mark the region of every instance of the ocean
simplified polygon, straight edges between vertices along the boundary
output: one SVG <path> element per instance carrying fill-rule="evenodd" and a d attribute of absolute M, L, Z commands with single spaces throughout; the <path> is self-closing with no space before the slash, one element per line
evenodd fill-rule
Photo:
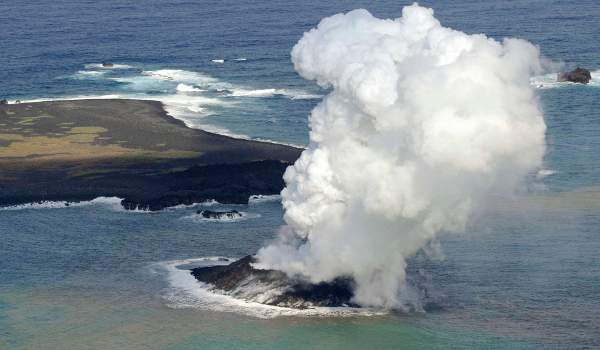
<path fill-rule="evenodd" d="M 600 189 L 600 111 L 597 107 L 600 94 L 600 23 L 600 4 L 596 1 L 461 1 L 419 3 L 433 8 L 442 25 L 469 33 L 484 33 L 492 38 L 519 37 L 534 43 L 557 70 L 584 67 L 592 71 L 593 81 L 586 86 L 554 82 L 555 72 L 531 78 L 547 121 L 547 149 L 543 170 L 528 179 L 528 194 L 518 204 L 499 197 L 492 210 L 476 216 L 464 234 L 446 234 L 440 239 L 441 255 L 433 259 L 421 253 L 409 261 L 409 271 L 420 278 L 436 308 L 411 313 L 370 311 L 345 314 L 325 312 L 316 315 L 206 297 L 183 268 L 219 257 L 236 258 L 251 254 L 273 238 L 284 221 L 279 197 L 259 198 L 246 205 L 199 204 L 152 213 L 123 211 L 113 197 L 66 207 L 59 202 L 0 209 L 0 349 L 362 349 L 367 348 L 438 349 L 461 348 L 490 349 L 600 349 Z M 308 114 L 329 91 L 296 75 L 289 52 L 302 35 L 326 16 L 363 7 L 381 18 L 396 18 L 408 1 L 305 1 L 300 3 L 257 1 L 104 1 L 1 1 L 0 7 L 0 99 L 28 101 L 73 98 L 134 98 L 162 100 L 170 114 L 193 127 L 239 137 L 305 146 L 308 141 Z M 241 220 L 218 222 L 202 220 L 195 211 L 202 208 L 234 209 L 247 213 Z M 115 64 L 110 68 L 102 68 L 102 61 Z"/>

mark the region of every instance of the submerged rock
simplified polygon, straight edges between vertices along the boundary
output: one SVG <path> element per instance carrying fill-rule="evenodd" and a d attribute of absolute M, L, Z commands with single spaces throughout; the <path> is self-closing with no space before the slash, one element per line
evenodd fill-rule
<path fill-rule="evenodd" d="M 582 68 L 578 67 L 574 70 L 569 72 L 562 72 L 558 74 L 557 81 L 562 82 L 567 81 L 577 83 L 588 84 L 591 79 L 591 74 L 589 70 Z"/>
<path fill-rule="evenodd" d="M 0 101 L 0 105 L 4 105 L 8 104 L 8 101 L 5 99 L 1 99 Z"/>
<path fill-rule="evenodd" d="M 269 305 L 298 308 L 320 307 L 340 307 L 344 306 L 357 307 L 359 306 L 351 301 L 354 295 L 354 280 L 349 277 L 339 277 L 331 281 L 314 284 L 299 279 L 291 278 L 281 271 L 256 269 L 251 265 L 257 260 L 252 256 L 247 256 L 228 265 L 193 268 L 190 273 L 199 281 L 212 285 L 213 288 L 235 297 L 249 301 L 257 302 Z"/>
<path fill-rule="evenodd" d="M 102 65 L 102 67 L 106 68 L 110 68 L 114 67 L 114 64 L 109 62 L 103 62 Z"/>
<path fill-rule="evenodd" d="M 203 217 L 209 219 L 231 219 L 240 218 L 244 215 L 241 213 L 236 210 L 224 211 L 216 211 L 204 210 L 200 211 L 200 210 L 196 212 L 199 214 Z"/>

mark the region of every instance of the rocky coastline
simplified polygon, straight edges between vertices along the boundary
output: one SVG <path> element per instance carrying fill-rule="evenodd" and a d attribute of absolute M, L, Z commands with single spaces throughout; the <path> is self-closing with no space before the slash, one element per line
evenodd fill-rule
<path fill-rule="evenodd" d="M 316 307 L 361 307 L 352 301 L 354 294 L 354 280 L 350 277 L 339 277 L 327 282 L 313 283 L 287 276 L 283 271 L 259 269 L 252 266 L 256 261 L 256 257 L 248 255 L 227 265 L 220 265 L 194 268 L 190 272 L 198 281 L 209 284 L 216 290 L 240 299 L 258 302 L 268 305 L 301 309 Z"/>
<path fill-rule="evenodd" d="M 244 204 L 251 195 L 261 194 L 267 195 L 280 193 L 284 186 L 282 176 L 285 169 L 297 159 L 302 150 L 289 146 L 227 137 L 187 127 L 183 122 L 168 115 L 160 102 L 135 100 L 68 100 L 58 101 L 0 105 L 0 207 L 45 201 L 79 202 L 101 197 L 121 197 L 124 209 L 148 210 L 153 211 L 173 206 L 215 200 L 222 203 Z"/>

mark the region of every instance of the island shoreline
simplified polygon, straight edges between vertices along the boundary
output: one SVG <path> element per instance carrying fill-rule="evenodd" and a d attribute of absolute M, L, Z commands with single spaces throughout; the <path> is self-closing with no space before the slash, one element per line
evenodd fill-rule
<path fill-rule="evenodd" d="M 161 101 L 118 99 L 78 99 L 0 105 L 0 207 L 46 202 L 79 202 L 92 200 L 99 197 L 123 197 L 122 205 L 125 209 L 153 211 L 179 205 L 186 205 L 213 200 L 223 203 L 246 204 L 251 195 L 277 195 L 285 186 L 281 175 L 299 156 L 303 149 L 275 143 L 235 138 L 188 127 L 185 122 L 169 115 Z"/>

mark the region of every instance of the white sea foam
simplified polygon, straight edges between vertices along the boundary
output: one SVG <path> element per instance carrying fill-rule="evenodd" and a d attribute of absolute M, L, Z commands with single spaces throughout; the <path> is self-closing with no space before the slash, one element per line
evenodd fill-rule
<path fill-rule="evenodd" d="M 181 83 L 194 86 L 198 88 L 219 91 L 230 89 L 233 85 L 202 73 L 190 71 L 174 69 L 160 69 L 162 70 L 142 71 L 143 75 L 151 77 L 155 79 L 177 83 Z"/>
<path fill-rule="evenodd" d="M 86 64 L 85 67 L 87 69 L 96 69 L 111 70 L 116 69 L 114 70 L 123 69 L 131 69 L 135 67 L 130 65 L 124 64 L 113 64 L 113 65 L 109 67 L 105 67 L 102 63 L 94 63 L 92 64 Z"/>
<path fill-rule="evenodd" d="M 281 199 L 281 195 L 277 194 L 275 195 L 251 195 L 249 198 L 249 204 L 256 204 L 260 203 L 276 201 L 280 201 Z"/>
<path fill-rule="evenodd" d="M 220 203 L 213 199 L 202 202 L 195 203 L 189 204 L 182 204 L 166 208 L 165 210 L 172 210 L 187 209 L 196 207 L 200 206 L 203 207 L 212 206 L 220 204 Z"/>
<path fill-rule="evenodd" d="M 568 82 L 561 82 L 557 81 L 558 73 L 554 72 L 541 75 L 534 76 L 530 78 L 531 85 L 538 89 L 550 89 L 563 87 L 570 86 L 579 86 L 600 87 L 600 70 L 590 71 L 592 78 L 589 83 L 585 85 L 576 83 Z"/>
<path fill-rule="evenodd" d="M 107 72 L 106 70 L 101 71 L 91 70 L 80 70 L 71 77 L 73 78 L 82 80 L 87 79 L 95 79 L 103 77 Z"/>
<path fill-rule="evenodd" d="M 179 92 L 205 92 L 206 90 L 194 87 L 195 86 L 184 84 L 185 83 L 181 83 L 177 85 L 176 90 Z"/>
<path fill-rule="evenodd" d="M 208 75 L 197 72 L 175 69 L 159 69 L 161 70 L 142 71 L 142 74 L 158 79 L 185 83 L 192 84 L 209 84 L 219 82 L 219 80 Z"/>
<path fill-rule="evenodd" d="M 87 95 L 65 96 L 57 98 L 40 98 L 24 100 L 21 100 L 21 103 L 26 103 L 47 102 L 58 101 L 79 100 L 83 100 L 92 99 L 90 100 L 99 99 L 122 99 L 127 98 L 122 95 L 118 94 L 110 94 L 106 95 Z M 9 102 L 14 103 L 14 100 Z"/>
<path fill-rule="evenodd" d="M 541 169 L 537 172 L 536 177 L 536 178 L 540 179 L 556 174 L 556 171 L 549 169 Z"/>
<path fill-rule="evenodd" d="M 315 94 L 311 94 L 306 92 L 294 90 L 284 89 L 271 88 L 263 89 L 248 89 L 239 88 L 230 90 L 229 96 L 238 97 L 250 97 L 265 98 L 277 96 L 283 96 L 293 100 L 308 99 L 318 99 L 322 98 L 322 95 Z"/>
<path fill-rule="evenodd" d="M 284 95 L 283 90 L 279 89 L 270 88 L 268 89 L 246 90 L 244 89 L 233 89 L 230 94 L 231 96 L 238 97 L 271 97 L 277 95 Z"/>
<path fill-rule="evenodd" d="M 258 213 L 238 212 L 242 215 L 240 217 L 230 218 L 225 217 L 220 219 L 212 218 L 205 218 L 200 213 L 196 213 L 182 217 L 182 219 L 189 220 L 198 223 L 206 223 L 210 222 L 223 223 L 229 223 L 243 221 L 250 219 L 260 218 L 262 216 Z"/>
<path fill-rule="evenodd" d="M 211 62 L 219 64 L 222 64 L 226 61 L 223 59 L 212 59 Z"/>
<path fill-rule="evenodd" d="M 74 202 L 62 201 L 44 201 L 28 203 L 10 206 L 2 207 L 1 206 L 0 210 L 7 210 L 11 211 L 13 210 L 36 209 L 60 209 L 76 207 L 80 207 L 94 205 L 104 205 L 108 206 L 112 209 L 118 210 L 122 209 L 121 203 L 122 199 L 117 197 L 99 197 L 89 201 Z"/>
<path fill-rule="evenodd" d="M 239 313 L 259 318 L 272 318 L 280 316 L 307 316 L 328 317 L 351 316 L 372 316 L 386 314 L 385 310 L 342 307 L 336 308 L 319 307 L 303 309 L 296 309 L 267 305 L 252 301 L 242 300 L 212 289 L 210 285 L 197 281 L 191 274 L 188 268 L 204 266 L 225 265 L 230 263 L 234 259 L 219 257 L 205 257 L 201 258 L 169 261 L 154 264 L 149 268 L 155 273 L 166 273 L 166 278 L 169 286 L 163 295 L 169 307 L 174 308 L 189 308 L 214 311 Z"/>
<path fill-rule="evenodd" d="M 125 89 L 138 92 L 153 92 L 160 91 L 158 92 L 168 93 L 172 88 L 172 84 L 167 83 L 163 80 L 156 79 L 152 77 L 148 76 L 139 76 L 118 77 L 109 78 L 109 79 L 120 83 L 125 84 Z"/>
<path fill-rule="evenodd" d="M 286 96 L 293 100 L 303 100 L 320 99 L 324 96 L 323 95 L 307 93 L 299 91 L 292 91 L 286 90 Z"/>
<path fill-rule="evenodd" d="M 165 111 L 170 115 L 175 118 L 183 121 L 188 127 L 200 129 L 221 134 L 231 134 L 227 129 L 211 126 L 206 123 L 205 118 L 213 113 L 210 109 L 211 106 L 223 106 L 232 105 L 234 102 L 196 95 L 192 96 L 186 93 L 179 94 L 155 96 L 148 96 L 148 100 L 158 100 L 163 103 Z"/>
<path fill-rule="evenodd" d="M 144 214 L 162 212 L 160 211 L 151 211 L 143 209 L 125 209 L 121 204 L 123 198 L 113 197 L 98 197 L 89 201 L 72 202 L 66 201 L 43 201 L 27 203 L 16 205 L 0 207 L 0 211 L 9 211 L 31 209 L 61 209 L 82 207 L 96 205 L 104 206 L 111 210 L 120 212 L 131 213 L 142 213 Z M 221 204 L 214 200 L 206 200 L 208 201 L 195 203 L 188 205 L 183 204 L 165 208 L 161 211 L 169 211 L 193 208 L 196 207 L 207 207 Z"/>
<path fill-rule="evenodd" d="M 235 58 L 234 61 L 247 61 L 247 58 L 243 57 L 239 57 L 241 58 Z"/>

